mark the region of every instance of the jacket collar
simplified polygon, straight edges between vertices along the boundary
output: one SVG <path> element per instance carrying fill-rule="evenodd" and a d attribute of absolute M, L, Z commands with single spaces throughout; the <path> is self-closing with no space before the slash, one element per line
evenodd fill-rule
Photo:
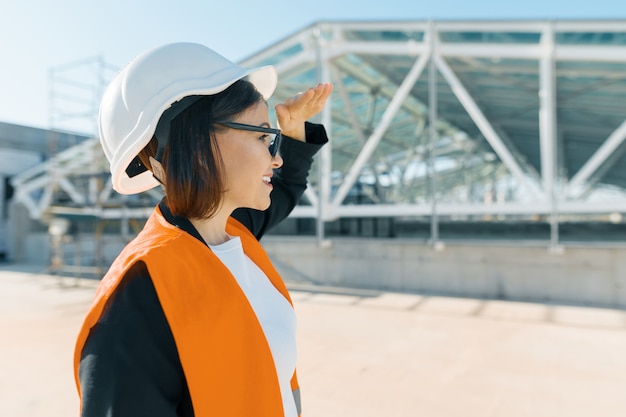
<path fill-rule="evenodd" d="M 169 208 L 164 197 L 159 203 L 159 208 L 167 222 L 182 230 L 191 235 L 197 239 L 205 245 L 208 246 L 197 230 L 189 220 L 189 219 L 179 216 L 174 215 Z"/>

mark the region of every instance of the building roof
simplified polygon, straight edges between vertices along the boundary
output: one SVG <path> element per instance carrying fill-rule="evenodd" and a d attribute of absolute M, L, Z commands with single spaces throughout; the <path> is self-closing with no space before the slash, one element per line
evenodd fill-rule
<path fill-rule="evenodd" d="M 623 152 L 626 133 L 626 21 L 398 21 L 394 22 L 318 22 L 244 60 L 246 65 L 274 64 L 280 71 L 280 86 L 275 96 L 278 101 L 319 80 L 331 80 L 335 85 L 330 115 L 332 130 L 332 162 L 329 171 L 335 185 L 330 194 L 348 190 L 356 184 L 373 185 L 373 203 L 422 205 L 428 213 L 432 181 L 427 173 L 435 171 L 439 202 L 466 206 L 451 208 L 448 212 L 480 212 L 489 197 L 508 204 L 513 212 L 525 212 L 519 204 L 534 204 L 538 212 L 549 213 L 558 199 L 569 212 L 602 210 L 590 203 L 620 200 L 619 210 L 626 209 L 624 190 L 626 186 L 626 157 Z M 355 181 L 342 189 L 347 180 Z"/>
<path fill-rule="evenodd" d="M 86 136 L 74 133 L 44 129 L 8 123 L 0 122 L 0 175 L 11 176 L 21 173 L 57 153 L 85 141 Z"/>

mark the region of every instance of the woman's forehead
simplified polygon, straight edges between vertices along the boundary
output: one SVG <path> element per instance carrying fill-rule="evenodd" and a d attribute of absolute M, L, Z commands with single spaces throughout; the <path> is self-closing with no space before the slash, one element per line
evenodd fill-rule
<path fill-rule="evenodd" d="M 248 124 L 257 125 L 261 125 L 265 123 L 269 123 L 269 111 L 267 102 L 263 100 L 254 104 L 236 116 L 235 120 L 239 122 L 244 122 L 244 121 Z"/>

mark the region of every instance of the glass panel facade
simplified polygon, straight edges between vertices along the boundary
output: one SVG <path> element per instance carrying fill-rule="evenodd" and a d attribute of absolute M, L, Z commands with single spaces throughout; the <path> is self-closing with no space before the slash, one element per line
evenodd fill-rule
<path fill-rule="evenodd" d="M 343 32 L 345 39 L 357 41 L 368 41 L 372 42 L 376 41 L 395 42 L 404 42 L 411 41 L 422 42 L 424 39 L 424 31 L 400 31 L 386 30 L 376 31 L 354 30 L 347 30 Z"/>
<path fill-rule="evenodd" d="M 459 32 L 447 31 L 445 32 L 440 32 L 439 35 L 441 41 L 452 43 L 492 43 L 490 44 L 505 43 L 532 44 L 540 42 L 541 33 L 510 32 L 468 31 Z"/>
<path fill-rule="evenodd" d="M 564 45 L 626 45 L 626 31 L 621 32 L 561 32 L 556 34 L 556 43 Z"/>

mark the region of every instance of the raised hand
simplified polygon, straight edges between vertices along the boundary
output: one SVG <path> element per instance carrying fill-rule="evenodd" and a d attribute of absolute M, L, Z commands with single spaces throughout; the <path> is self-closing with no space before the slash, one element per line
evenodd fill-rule
<path fill-rule="evenodd" d="M 321 83 L 288 99 L 283 103 L 277 104 L 275 107 L 278 124 L 283 134 L 297 140 L 305 141 L 305 133 L 304 122 L 319 113 L 324 107 L 328 98 L 332 92 L 334 86 L 330 83 Z"/>

